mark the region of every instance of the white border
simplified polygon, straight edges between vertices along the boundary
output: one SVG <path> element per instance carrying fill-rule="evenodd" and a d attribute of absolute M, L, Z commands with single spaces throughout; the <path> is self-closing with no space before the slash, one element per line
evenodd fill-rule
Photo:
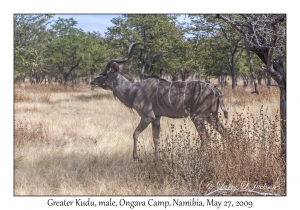
<path fill-rule="evenodd" d="M 188 13 L 287 13 L 287 41 L 288 57 L 287 61 L 288 75 L 288 101 L 287 116 L 288 134 L 287 147 L 288 161 L 287 166 L 288 170 L 287 185 L 287 197 L 266 198 L 260 197 L 213 197 L 217 200 L 251 200 L 255 203 L 252 209 L 266 209 L 292 207 L 298 206 L 299 182 L 297 178 L 299 177 L 299 142 L 297 130 L 299 119 L 299 96 L 297 84 L 299 84 L 299 66 L 297 62 L 299 59 L 299 40 L 299 23 L 300 17 L 296 10 L 298 7 L 296 3 L 284 2 L 280 2 L 272 0 L 230 1 L 219 0 L 209 1 L 192 0 L 178 1 L 159 1 L 157 0 L 145 1 L 136 0 L 132 1 L 127 0 L 99 1 L 59 1 L 55 0 L 49 1 L 35 1 L 31 0 L 23 1 L 18 0 L 2 3 L 0 17 L 1 25 L 1 69 L 0 67 L 1 115 L 0 127 L 1 133 L 1 145 L 0 150 L 1 171 L 0 204 L 2 209 L 19 209 L 23 208 L 38 209 L 43 209 L 47 207 L 47 201 L 49 197 L 14 197 L 13 194 L 13 13 L 104 13 L 108 14 L 129 13 L 179 13 L 183 14 Z M 143 200 L 147 201 L 150 197 L 124 197 L 128 200 Z M 94 200 L 99 200 L 106 199 L 106 197 L 90 197 Z M 171 200 L 176 197 L 160 197 L 163 199 Z M 65 197 L 67 199 L 73 200 L 78 197 Z M 116 200 L 122 199 L 123 197 L 112 197 Z M 51 197 L 52 198 L 64 199 L 64 197 Z M 198 197 L 202 200 L 206 200 L 206 197 Z M 188 197 L 177 197 L 186 200 Z"/>

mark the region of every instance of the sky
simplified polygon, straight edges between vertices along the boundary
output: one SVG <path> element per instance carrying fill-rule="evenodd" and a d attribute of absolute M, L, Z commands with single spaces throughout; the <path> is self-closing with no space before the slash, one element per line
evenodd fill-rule
<path fill-rule="evenodd" d="M 99 32 L 103 35 L 105 35 L 104 33 L 107 31 L 106 28 L 112 26 L 112 24 L 110 20 L 115 17 L 118 17 L 118 15 L 105 15 L 107 14 L 101 15 L 83 15 L 79 14 L 71 15 L 72 14 L 65 15 L 61 15 L 59 14 L 54 16 L 55 21 L 59 17 L 66 19 L 72 18 L 78 22 L 78 23 L 77 27 L 82 29 L 86 32 L 91 32 L 95 31 Z"/>
<path fill-rule="evenodd" d="M 55 21 L 56 20 L 60 17 L 66 19 L 72 18 L 78 22 L 78 23 L 77 27 L 82 29 L 86 32 L 92 32 L 94 31 L 99 32 L 104 36 L 107 31 L 107 29 L 105 28 L 112 26 L 111 20 L 115 17 L 119 17 L 119 14 L 111 14 L 91 15 L 73 14 L 75 15 L 69 14 L 64 15 L 62 14 L 58 14 L 54 16 Z M 186 20 L 188 19 L 185 15 L 181 15 L 178 20 Z"/>

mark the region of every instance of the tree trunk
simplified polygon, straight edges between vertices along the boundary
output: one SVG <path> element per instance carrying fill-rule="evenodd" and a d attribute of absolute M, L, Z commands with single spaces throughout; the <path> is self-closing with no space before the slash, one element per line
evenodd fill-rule
<path fill-rule="evenodd" d="M 280 109 L 281 127 L 281 154 L 282 156 L 286 156 L 286 89 L 287 88 L 283 87 L 281 88 L 280 89 Z"/>
<path fill-rule="evenodd" d="M 249 50 L 248 52 L 247 50 L 247 53 L 249 61 L 249 68 L 254 84 L 254 91 L 250 92 L 253 93 L 259 94 L 258 88 L 256 80 L 256 78 L 253 67 L 253 60 L 252 55 Z"/>
<path fill-rule="evenodd" d="M 63 73 L 64 81 L 63 83 L 65 87 L 68 87 L 69 84 L 69 80 L 70 74 L 65 72 Z"/>
<path fill-rule="evenodd" d="M 74 89 L 75 87 L 77 82 L 76 79 L 77 78 L 72 78 L 71 81 L 71 86 L 74 91 Z"/>
<path fill-rule="evenodd" d="M 261 85 L 262 83 L 261 84 L 262 78 L 260 77 L 258 77 L 258 84 Z"/>
<path fill-rule="evenodd" d="M 236 79 L 236 72 L 234 62 L 234 56 L 232 56 L 230 67 L 230 71 L 232 80 L 232 89 L 235 89 L 237 80 Z"/>
<path fill-rule="evenodd" d="M 246 87 L 247 87 L 249 83 L 249 79 L 247 75 L 241 74 L 241 76 L 243 80 L 243 86 Z"/>
<path fill-rule="evenodd" d="M 269 77 L 274 79 L 277 83 L 280 89 L 280 110 L 281 130 L 281 153 L 282 157 L 286 157 L 286 74 L 284 70 L 283 63 L 282 61 L 277 63 L 273 61 L 273 65 L 271 65 L 267 66 L 266 70 L 268 74 Z"/>
<path fill-rule="evenodd" d="M 51 85 L 52 83 L 52 76 L 49 76 L 48 79 L 48 85 Z"/>
<path fill-rule="evenodd" d="M 207 77 L 205 77 L 205 81 L 206 83 L 210 83 L 210 79 Z"/>
<path fill-rule="evenodd" d="M 235 67 L 232 65 L 230 68 L 232 79 L 232 89 L 235 89 L 237 84 L 237 79 Z"/>
<path fill-rule="evenodd" d="M 143 73 L 142 75 L 141 73 L 139 76 L 140 81 L 143 81 L 144 77 Z"/>
<path fill-rule="evenodd" d="M 171 75 L 172 77 L 172 81 L 178 81 L 178 76 L 176 75 Z"/>
<path fill-rule="evenodd" d="M 202 74 L 200 66 L 198 66 L 199 74 L 199 81 L 201 81 L 201 75 L 202 77 L 201 72 Z"/>
<path fill-rule="evenodd" d="M 269 73 L 266 73 L 267 82 L 267 86 L 269 90 L 270 89 L 271 83 L 271 77 Z"/>
<path fill-rule="evenodd" d="M 180 72 L 181 76 L 181 80 L 184 81 L 185 81 L 186 77 L 185 79 L 185 75 L 184 72 Z"/>
<path fill-rule="evenodd" d="M 159 70 L 159 74 L 161 78 L 162 77 L 163 69 L 164 68 L 160 68 Z"/>
<path fill-rule="evenodd" d="M 182 71 L 180 72 L 182 81 L 184 81 L 188 78 L 189 74 L 187 71 Z"/>
<path fill-rule="evenodd" d="M 225 87 L 225 79 L 224 74 L 221 70 L 221 73 L 218 79 L 219 79 L 219 83 L 220 83 L 222 89 L 226 88 Z"/>
<path fill-rule="evenodd" d="M 35 77 L 31 77 L 31 78 L 30 82 L 31 80 L 31 85 L 35 85 L 37 82 L 36 83 L 36 78 Z"/>

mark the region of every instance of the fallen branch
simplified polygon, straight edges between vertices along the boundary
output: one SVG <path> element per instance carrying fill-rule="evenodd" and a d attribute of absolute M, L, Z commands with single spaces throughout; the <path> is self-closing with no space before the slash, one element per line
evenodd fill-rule
<path fill-rule="evenodd" d="M 255 93 L 259 95 L 259 92 L 257 91 L 252 91 L 251 94 L 254 94 Z"/>
<path fill-rule="evenodd" d="M 264 193 L 252 190 L 246 190 L 230 189 L 222 189 L 224 188 L 220 189 L 221 188 L 217 189 L 211 192 L 204 194 L 204 196 L 209 196 L 214 194 L 218 192 L 222 192 L 226 191 L 224 192 L 240 193 L 251 193 L 263 196 L 281 196 L 278 194 L 268 193 Z"/>
<path fill-rule="evenodd" d="M 274 86 L 281 87 L 285 88 L 287 86 L 281 85 L 268 85 L 270 86 Z"/>

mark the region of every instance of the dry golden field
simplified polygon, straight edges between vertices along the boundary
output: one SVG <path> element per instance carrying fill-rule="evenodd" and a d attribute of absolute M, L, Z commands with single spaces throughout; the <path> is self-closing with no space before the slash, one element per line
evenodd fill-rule
<path fill-rule="evenodd" d="M 14 86 L 14 195 L 21 195 L 235 195 L 286 194 L 285 183 L 285 163 L 280 156 L 279 99 L 279 91 L 275 88 L 268 90 L 265 86 L 260 87 L 260 95 L 250 94 L 252 86 L 248 88 L 239 87 L 234 92 L 230 88 L 222 90 L 225 107 L 229 113 L 229 120 L 223 119 L 223 113 L 220 113 L 226 131 L 223 138 L 208 125 L 205 137 L 209 143 L 203 156 L 199 158 L 197 154 L 200 142 L 198 135 L 190 119 L 171 119 L 163 117 L 161 121 L 161 142 L 159 148 L 159 160 L 156 168 L 154 164 L 152 133 L 150 126 L 139 136 L 139 154 L 145 162 L 140 163 L 132 159 L 133 144 L 132 135 L 135 128 L 139 122 L 139 117 L 134 111 L 130 110 L 115 99 L 110 91 L 98 89 L 92 90 L 87 86 L 81 84 L 73 90 L 53 84 L 52 86 L 23 84 Z"/>

